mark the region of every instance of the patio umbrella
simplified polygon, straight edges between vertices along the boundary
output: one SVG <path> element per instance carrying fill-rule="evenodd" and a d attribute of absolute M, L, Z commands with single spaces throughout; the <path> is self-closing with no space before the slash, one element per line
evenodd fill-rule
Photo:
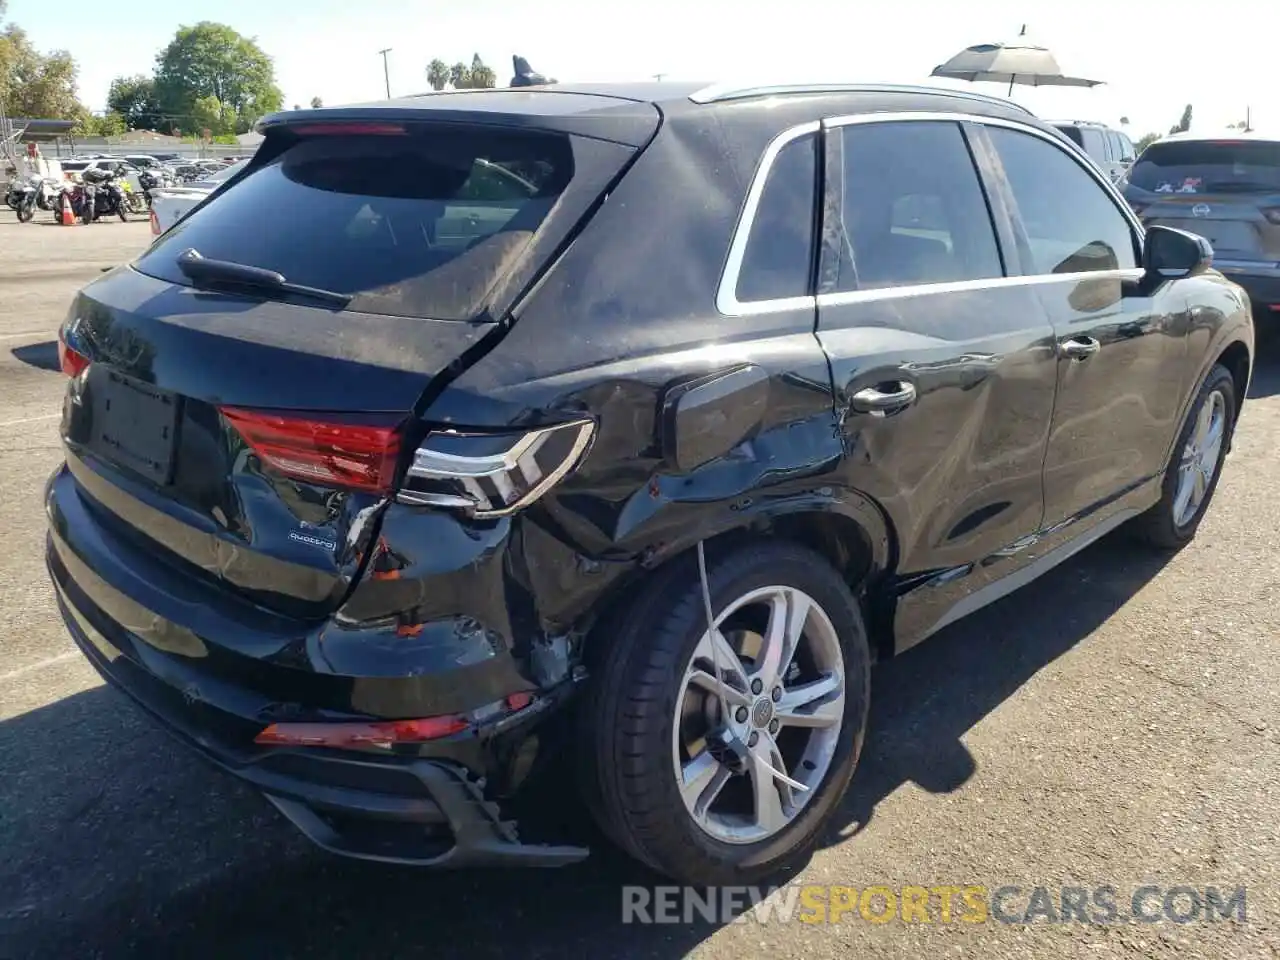
<path fill-rule="evenodd" d="M 974 81 L 1008 83 L 1010 95 L 1013 85 L 1091 87 L 1101 84 L 1100 81 L 1064 75 L 1054 56 L 1048 49 L 1032 43 L 1026 36 L 1025 24 L 1016 40 L 1008 43 L 974 45 L 963 50 L 932 71 L 933 76 Z"/>

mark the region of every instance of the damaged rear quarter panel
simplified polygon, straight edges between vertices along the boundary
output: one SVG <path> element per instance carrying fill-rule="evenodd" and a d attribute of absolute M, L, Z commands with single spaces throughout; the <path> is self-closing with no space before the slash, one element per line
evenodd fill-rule
<path fill-rule="evenodd" d="M 814 308 L 732 318 L 715 311 L 715 292 L 749 181 L 765 145 L 778 130 L 778 118 L 732 124 L 732 142 L 710 112 L 670 119 L 559 262 L 518 309 L 518 317 L 497 348 L 455 378 L 426 412 L 426 420 L 475 427 L 527 427 L 586 414 L 597 423 L 597 432 L 580 467 L 538 502 L 498 528 L 446 519 L 486 541 L 482 564 L 494 628 L 520 657 L 522 631 L 530 626 L 543 636 L 571 631 L 588 623 L 599 607 L 657 563 L 705 537 L 796 510 L 842 512 L 880 530 L 878 549 L 884 550 L 883 524 L 874 508 L 830 482 L 843 455 L 826 357 L 814 334 Z M 738 435 L 709 447 L 728 451 L 705 463 L 681 469 L 664 452 L 662 405 L 676 387 L 750 364 L 767 375 L 766 400 L 748 423 L 736 417 Z M 405 535 L 427 510 L 396 503 L 387 510 L 382 536 L 397 552 L 413 551 L 422 538 Z M 401 576 L 429 578 L 438 591 L 439 566 L 425 557 L 411 557 Z"/>

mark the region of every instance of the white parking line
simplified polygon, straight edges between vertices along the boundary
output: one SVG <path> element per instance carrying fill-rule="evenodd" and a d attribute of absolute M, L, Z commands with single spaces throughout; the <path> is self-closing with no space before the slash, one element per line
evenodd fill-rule
<path fill-rule="evenodd" d="M 18 426 L 18 424 L 36 424 L 42 420 L 58 420 L 62 413 L 42 413 L 37 417 L 25 417 L 21 420 L 7 420 L 0 422 L 0 426 Z"/>
<path fill-rule="evenodd" d="M 51 414 L 0 422 L 0 428 L 53 419 L 61 417 L 61 413 Z"/>
<path fill-rule="evenodd" d="M 75 658 L 81 655 L 78 650 L 72 650 L 0 675 L 0 684 Z"/>

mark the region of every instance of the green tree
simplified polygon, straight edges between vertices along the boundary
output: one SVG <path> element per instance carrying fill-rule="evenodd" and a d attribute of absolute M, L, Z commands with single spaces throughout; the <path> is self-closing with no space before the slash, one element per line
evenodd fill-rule
<path fill-rule="evenodd" d="M 316 96 L 311 99 L 310 104 L 311 108 L 315 109 L 323 106 L 323 102 L 320 97 Z"/>
<path fill-rule="evenodd" d="M 213 136 L 225 135 L 235 128 L 235 115 L 228 117 L 226 107 L 216 96 L 205 96 L 197 99 L 192 106 L 190 120 L 192 132 L 202 135 L 206 129 Z"/>
<path fill-rule="evenodd" d="M 1136 153 L 1140 154 L 1150 145 L 1160 139 L 1160 134 L 1153 132 L 1149 132 L 1138 140 L 1135 145 Z"/>
<path fill-rule="evenodd" d="M 486 65 L 477 53 L 473 55 L 473 59 L 468 72 L 468 87 L 475 89 L 494 88 L 496 84 L 496 74 L 494 70 Z"/>
<path fill-rule="evenodd" d="M 432 89 L 440 92 L 450 82 L 450 68 L 441 60 L 437 58 L 430 61 L 427 68 L 427 80 Z"/>
<path fill-rule="evenodd" d="M 456 89 L 465 89 L 469 84 L 469 71 L 465 64 L 460 61 L 449 68 L 449 83 Z"/>
<path fill-rule="evenodd" d="M 1127 127 L 1130 123 L 1130 119 L 1126 116 L 1122 116 L 1119 121 L 1119 122 L 1122 127 Z"/>
<path fill-rule="evenodd" d="M 42 54 L 33 46 L 22 28 L 10 23 L 0 33 L 0 99 L 11 117 L 69 119 L 78 117 L 83 110 L 76 94 L 77 67 L 71 55 L 65 49 Z"/>
<path fill-rule="evenodd" d="M 217 102 L 219 126 L 208 129 L 225 132 L 248 125 L 264 114 L 281 108 L 282 94 L 275 82 L 273 62 L 252 39 L 245 37 L 226 25 L 206 21 L 179 28 L 174 39 L 157 57 L 155 92 L 161 111 L 186 132 L 198 133 L 205 129 L 213 101 Z"/>
<path fill-rule="evenodd" d="M 107 97 L 108 111 L 121 115 L 128 129 L 157 129 L 161 122 L 160 110 L 156 97 L 154 79 L 143 75 L 135 75 L 130 77 L 120 76 L 112 80 Z"/>

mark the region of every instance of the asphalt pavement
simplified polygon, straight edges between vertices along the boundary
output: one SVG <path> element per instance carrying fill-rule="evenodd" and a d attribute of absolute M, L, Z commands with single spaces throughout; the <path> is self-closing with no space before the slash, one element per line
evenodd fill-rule
<path fill-rule="evenodd" d="M 1018 886 L 1002 916 L 1024 912 L 1033 888 L 1114 886 L 1123 905 L 1142 885 L 1247 891 L 1246 918 L 1109 922 L 957 922 L 872 922 L 853 909 L 838 923 L 760 923 L 758 910 L 737 923 L 622 924 L 622 886 L 662 883 L 602 844 L 569 794 L 548 798 L 597 850 L 585 864 L 555 871 L 428 873 L 343 862 L 311 847 L 260 798 L 197 760 L 101 683 L 70 643 L 58 618 L 43 562 L 42 483 L 60 460 L 56 424 L 64 383 L 57 369 L 55 332 L 77 287 L 141 250 L 150 239 L 145 222 L 58 228 L 43 214 L 31 225 L 0 216 L 0 804 L 0 958 L 179 957 L 259 958 L 470 957 L 903 957 L 1279 957 L 1280 953 L 1280 665 L 1280 358 L 1263 358 L 1217 496 L 1194 544 L 1174 557 L 1155 556 L 1115 534 L 1035 583 L 877 670 L 870 734 L 852 791 L 833 830 L 797 882 L 855 887 Z"/>

